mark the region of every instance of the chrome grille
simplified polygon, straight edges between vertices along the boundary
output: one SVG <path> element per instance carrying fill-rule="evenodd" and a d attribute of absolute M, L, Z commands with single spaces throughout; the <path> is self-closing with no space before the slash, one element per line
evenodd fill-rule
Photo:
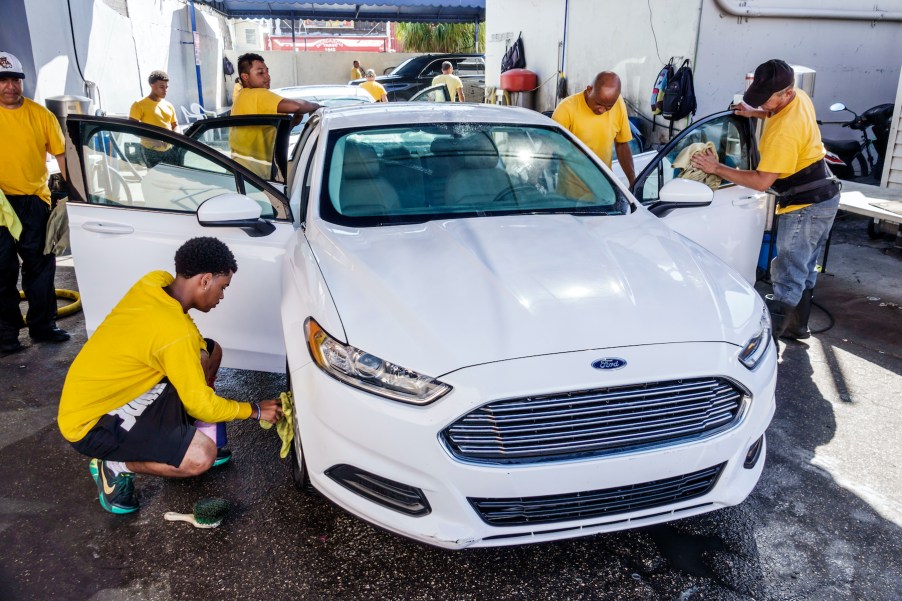
<path fill-rule="evenodd" d="M 461 459 L 490 463 L 527 463 L 598 455 L 635 449 L 649 445 L 671 444 L 703 436 L 709 436 L 730 426 L 739 418 L 743 404 L 744 392 L 730 381 L 720 378 L 700 378 L 641 384 L 491 402 L 469 413 L 442 431 L 442 437 L 453 455 Z"/>
<path fill-rule="evenodd" d="M 721 464 L 694 473 L 650 482 L 600 490 L 537 497 L 498 499 L 486 499 L 472 498 L 468 499 L 483 521 L 494 526 L 518 526 L 528 524 L 555 523 L 594 518 L 663 506 L 703 496 L 713 488 L 725 464 Z"/>

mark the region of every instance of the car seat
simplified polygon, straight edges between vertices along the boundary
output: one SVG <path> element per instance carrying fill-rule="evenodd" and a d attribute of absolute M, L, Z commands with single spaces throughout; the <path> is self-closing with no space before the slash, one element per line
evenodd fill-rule
<path fill-rule="evenodd" d="M 497 149 L 486 133 L 476 133 L 463 140 L 460 151 L 463 159 L 462 164 L 463 169 L 457 169 L 449 176 L 445 191 L 445 200 L 449 205 L 470 204 L 478 205 L 491 202 L 506 190 L 511 189 L 511 181 L 506 171 L 499 167 L 499 157 Z"/>
<path fill-rule="evenodd" d="M 375 150 L 370 146 L 349 141 L 345 144 L 339 195 L 339 212 L 346 216 L 384 215 L 398 209 L 400 205 L 396 191 L 380 174 L 380 163 Z"/>

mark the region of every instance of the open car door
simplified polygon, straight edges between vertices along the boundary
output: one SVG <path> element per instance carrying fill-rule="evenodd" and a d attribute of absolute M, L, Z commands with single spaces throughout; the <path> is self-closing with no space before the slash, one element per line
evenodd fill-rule
<path fill-rule="evenodd" d="M 67 208 L 70 225 L 70 239 L 89 336 L 132 285 L 148 272 L 162 269 L 172 273 L 174 253 L 189 238 L 212 235 L 226 243 L 236 257 L 239 268 L 220 306 L 208 313 L 191 313 L 202 333 L 217 340 L 224 349 L 223 366 L 276 372 L 284 369 L 284 344 L 279 315 L 281 267 L 285 246 L 295 231 L 288 201 L 281 191 L 229 156 L 228 132 L 223 131 L 224 121 L 242 120 L 240 127 L 269 127 L 280 131 L 282 117 L 212 119 L 193 131 L 202 139 L 210 135 L 209 145 L 174 132 L 130 120 L 74 115 L 67 120 L 69 139 L 66 155 L 70 196 Z"/>
<path fill-rule="evenodd" d="M 449 90 L 447 86 L 443 84 L 430 86 L 414 94 L 409 100 L 412 102 L 448 102 L 451 100 Z"/>
<path fill-rule="evenodd" d="M 755 283 L 757 263 L 767 217 L 766 212 L 767 202 L 766 193 L 737 185 L 728 180 L 706 181 L 714 191 L 713 201 L 709 206 L 676 210 L 660 215 L 671 228 L 704 247 L 735 269 L 751 284 Z M 758 157 L 750 120 L 728 111 L 714 114 L 695 122 L 664 147 L 640 172 L 631 190 L 638 200 L 653 211 L 660 198 L 660 191 L 664 184 L 683 175 L 684 170 L 673 166 L 682 152 L 691 153 L 690 145 L 711 143 L 721 162 L 731 167 L 742 169 L 750 169 L 757 165 Z"/>

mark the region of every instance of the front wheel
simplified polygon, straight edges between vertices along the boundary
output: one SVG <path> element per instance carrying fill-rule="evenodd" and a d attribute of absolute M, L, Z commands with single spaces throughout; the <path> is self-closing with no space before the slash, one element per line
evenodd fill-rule
<path fill-rule="evenodd" d="M 303 448 L 298 434 L 296 430 L 289 457 L 292 480 L 295 486 L 300 492 L 311 495 L 316 495 L 318 492 L 309 479 L 309 474 L 303 453 Z"/>

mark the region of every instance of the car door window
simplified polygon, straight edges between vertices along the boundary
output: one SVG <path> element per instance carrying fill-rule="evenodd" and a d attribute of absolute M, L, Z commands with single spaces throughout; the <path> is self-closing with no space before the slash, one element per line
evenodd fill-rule
<path fill-rule="evenodd" d="M 290 116 L 282 115 L 246 115 L 248 116 L 228 117 L 201 121 L 191 126 L 186 135 L 218 151 L 223 155 L 235 161 L 265 181 L 284 183 L 286 179 L 288 148 L 290 133 Z"/>
<path fill-rule="evenodd" d="M 450 101 L 448 87 L 444 85 L 437 85 L 435 86 L 431 86 L 420 91 L 410 98 L 410 102 L 445 102 Z"/>
<path fill-rule="evenodd" d="M 470 76 L 484 76 L 485 71 L 483 59 L 475 58 L 469 58 L 460 61 L 455 67 L 456 73 L 459 77 Z"/>
<path fill-rule="evenodd" d="M 638 178 L 634 189 L 636 197 L 645 205 L 659 201 L 661 187 L 674 178 L 683 177 L 702 180 L 715 190 L 734 184 L 728 180 L 715 177 L 706 177 L 696 171 L 681 167 L 690 154 L 708 145 L 716 152 L 720 162 L 730 167 L 749 170 L 751 162 L 749 140 L 740 117 L 729 114 L 704 121 L 692 127 L 665 148 L 661 155 Z"/>
<path fill-rule="evenodd" d="M 433 77 L 442 74 L 442 64 L 445 60 L 437 60 L 430 63 L 421 73 L 420 77 L 424 78 L 427 77 Z M 453 65 L 454 61 L 451 61 Z"/>
<path fill-rule="evenodd" d="M 148 126 L 140 130 L 136 127 L 124 124 L 95 128 L 83 139 L 82 148 L 86 202 L 92 204 L 135 208 L 176 213 L 194 213 L 201 204 L 210 198 L 226 193 L 242 193 L 260 203 L 263 218 L 272 218 L 288 213 L 281 206 L 277 209 L 272 195 L 255 184 L 240 177 L 228 167 L 227 162 L 219 162 L 179 140 L 180 136 L 162 130 L 158 133 Z"/>

